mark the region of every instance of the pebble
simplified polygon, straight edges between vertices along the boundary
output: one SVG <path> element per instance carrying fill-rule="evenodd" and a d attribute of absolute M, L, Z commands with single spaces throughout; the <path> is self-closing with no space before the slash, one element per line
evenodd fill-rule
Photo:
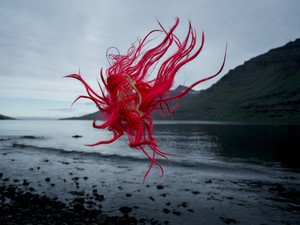
<path fill-rule="evenodd" d="M 170 213 L 170 210 L 165 208 L 162 210 L 162 211 L 167 214 Z"/>
<path fill-rule="evenodd" d="M 23 186 L 28 186 L 30 184 L 25 178 L 23 181 Z"/>
<path fill-rule="evenodd" d="M 122 213 L 127 214 L 132 211 L 132 208 L 131 208 L 127 206 L 122 206 L 124 207 L 120 207 L 119 209 Z"/>
<path fill-rule="evenodd" d="M 177 216 L 180 216 L 181 214 L 181 213 L 177 211 L 173 211 L 173 214 Z"/>
<path fill-rule="evenodd" d="M 155 199 L 151 196 L 148 198 L 151 199 L 153 201 L 155 201 Z"/>
<path fill-rule="evenodd" d="M 109 217 L 105 214 L 98 214 L 96 218 L 97 222 L 99 225 L 103 225 L 103 224 L 107 223 L 107 218 Z"/>
<path fill-rule="evenodd" d="M 73 206 L 74 211 L 78 213 L 86 209 L 84 207 L 82 204 L 77 203 L 76 202 Z"/>
<path fill-rule="evenodd" d="M 159 190 L 164 188 L 164 186 L 162 185 L 157 185 L 157 189 L 159 189 Z"/>
<path fill-rule="evenodd" d="M 235 220 L 235 219 L 223 217 L 220 217 L 221 220 L 226 224 L 230 224 L 234 223 L 235 224 L 239 222 Z"/>
<path fill-rule="evenodd" d="M 74 181 L 78 181 L 79 179 L 79 177 L 75 177 L 71 179 Z"/>
<path fill-rule="evenodd" d="M 86 202 L 86 198 L 84 197 L 84 191 L 80 192 L 76 191 L 72 192 L 73 195 L 78 196 L 74 201 L 67 204 L 60 202 L 57 197 L 51 198 L 33 193 L 35 189 L 31 187 L 28 189 L 32 192 L 23 191 L 10 184 L 7 188 L 3 182 L 0 186 L 0 196 L 5 199 L 9 199 L 11 201 L 3 202 L 0 208 L 1 225 L 2 224 L 10 225 L 8 224 L 57 224 L 98 225 L 130 224 L 135 225 L 140 223 L 145 224 L 159 224 L 155 219 L 150 220 L 140 219 L 139 221 L 134 217 L 129 217 L 128 215 L 133 209 L 125 205 L 119 209 L 125 215 L 121 216 L 109 216 L 103 213 L 100 209 L 102 206 L 98 204 L 99 208 L 97 209 L 88 209 L 84 207 L 84 204 L 89 203 L 95 205 L 96 203 L 89 201 Z M 104 199 L 104 195 L 97 195 L 100 199 Z M 16 215 L 9 217 L 6 215 Z M 27 180 L 22 180 L 26 183 L 27 183 Z"/>
<path fill-rule="evenodd" d="M 186 208 L 188 204 L 187 202 L 184 202 L 180 205 L 185 208 Z"/>
<path fill-rule="evenodd" d="M 30 135 L 24 135 L 26 136 L 21 136 L 21 138 L 28 139 L 36 139 L 37 137 Z"/>
<path fill-rule="evenodd" d="M 30 186 L 29 191 L 33 192 L 36 191 L 32 186 L 31 188 Z"/>
<path fill-rule="evenodd" d="M 72 138 L 81 138 L 83 136 L 79 135 L 73 135 Z"/>

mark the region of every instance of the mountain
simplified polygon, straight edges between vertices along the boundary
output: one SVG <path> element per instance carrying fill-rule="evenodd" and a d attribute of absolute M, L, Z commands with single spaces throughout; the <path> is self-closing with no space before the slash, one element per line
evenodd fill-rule
<path fill-rule="evenodd" d="M 7 119 L 13 119 L 15 118 L 8 117 L 1 114 L 0 115 L 0 120 L 4 119 L 2 120 Z"/>
<path fill-rule="evenodd" d="M 82 116 L 77 117 L 63 118 L 60 120 L 91 120 L 98 119 L 102 119 L 102 117 L 100 113 L 99 112 L 96 112 Z"/>
<path fill-rule="evenodd" d="M 102 117 L 101 113 L 97 111 L 98 112 L 96 112 L 82 116 L 76 117 L 64 118 L 61 120 L 94 120 L 95 118 L 98 119 L 102 119 Z M 175 96 L 186 90 L 188 87 L 181 85 L 179 85 L 176 89 L 172 90 L 171 91 L 171 96 Z M 187 99 L 199 93 L 199 91 L 191 90 L 185 97 L 185 99 Z M 166 118 L 159 115 L 159 114 L 154 112 L 154 117 L 157 119 L 164 119 Z M 172 105 L 176 105 L 175 101 Z"/>
<path fill-rule="evenodd" d="M 182 98 L 173 119 L 178 120 L 208 120 L 241 121 L 300 121 L 300 38 L 279 48 L 273 49 L 266 53 L 251 59 L 247 61 L 243 64 L 230 71 L 225 75 L 216 83 L 206 90 L 200 91 L 192 91 Z M 94 119 L 97 114 L 99 118 L 99 112 L 71 119 Z M 184 90 L 185 86 L 181 86 L 173 91 L 173 95 Z M 158 115 L 158 113 L 153 113 L 154 119 L 167 119 Z M 171 120 L 171 117 L 166 118 Z"/>
<path fill-rule="evenodd" d="M 251 59 L 243 64 L 230 71 L 215 84 L 192 98 L 187 100 L 183 99 L 175 115 L 175 119 L 219 120 L 259 121 L 300 121 L 300 38 L 279 48 L 273 49 L 266 53 Z"/>

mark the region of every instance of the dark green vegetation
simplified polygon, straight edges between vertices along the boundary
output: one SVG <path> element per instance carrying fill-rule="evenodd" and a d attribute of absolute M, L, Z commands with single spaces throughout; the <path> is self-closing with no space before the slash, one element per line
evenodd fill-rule
<path fill-rule="evenodd" d="M 232 70 L 209 89 L 205 90 L 193 97 L 183 98 L 181 103 L 175 115 L 175 119 L 221 120 L 265 121 L 300 121 L 300 38 L 295 41 L 289 43 L 282 47 L 270 51 L 252 59 Z"/>
<path fill-rule="evenodd" d="M 182 98 L 178 108 L 175 112 L 174 120 L 216 120 L 220 121 L 224 120 L 229 121 L 300 121 L 300 38 L 282 47 L 270 50 L 269 52 L 251 59 L 243 64 L 230 71 L 221 79 L 211 87 L 203 91 L 190 93 Z M 98 112 L 81 117 L 71 119 L 94 119 Z M 156 114 L 153 114 L 155 119 L 167 119 Z"/>

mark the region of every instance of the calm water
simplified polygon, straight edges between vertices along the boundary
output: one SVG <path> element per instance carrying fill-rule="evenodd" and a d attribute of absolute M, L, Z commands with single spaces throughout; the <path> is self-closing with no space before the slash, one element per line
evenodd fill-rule
<path fill-rule="evenodd" d="M 160 150 L 169 153 L 180 155 L 182 157 L 170 157 L 171 162 L 192 166 L 198 163 L 209 163 L 226 164 L 231 163 L 246 162 L 255 164 L 278 165 L 289 168 L 299 169 L 300 165 L 297 160 L 296 153 L 297 149 L 300 149 L 300 124 L 262 124 L 246 123 L 204 122 L 182 121 L 158 121 L 154 126 L 154 135 L 158 140 Z M 88 147 L 84 145 L 97 142 L 101 140 L 107 140 L 112 137 L 111 133 L 105 130 L 99 130 L 92 128 L 91 121 L 55 121 L 49 120 L 45 121 L 33 120 L 8 120 L 6 121 L 0 121 L 0 138 L 5 141 L 0 142 L 0 146 L 7 146 L 15 143 L 39 147 L 45 147 L 67 151 L 89 152 L 98 153 L 99 155 L 128 156 L 141 159 L 146 158 L 144 154 L 133 150 L 127 147 L 127 142 L 124 136 L 112 144 L 93 147 Z M 73 135 L 81 135 L 83 138 L 72 138 Z M 37 139 L 25 138 L 22 136 L 33 136 Z"/>
<path fill-rule="evenodd" d="M 8 178 L 10 183 L 26 189 L 33 187 L 37 193 L 56 196 L 62 201 L 71 202 L 78 197 L 78 192 L 95 202 L 94 206 L 101 205 L 101 210 L 111 215 L 118 215 L 120 206 L 129 206 L 134 210 L 130 213 L 138 218 L 154 218 L 159 221 L 168 221 L 172 224 L 224 224 L 229 218 L 241 224 L 298 224 L 300 203 L 300 164 L 298 163 L 297 152 L 300 147 L 300 124 L 268 124 L 178 121 L 158 121 L 154 126 L 154 135 L 157 139 L 161 151 L 179 155 L 181 157 L 168 157 L 172 163 L 170 167 L 165 159 L 158 159 L 165 171 L 164 177 L 160 180 L 160 171 L 157 166 L 152 169 L 147 178 L 145 184 L 142 184 L 143 177 L 150 164 L 150 160 L 141 152 L 130 149 L 127 145 L 127 141 L 124 136 L 112 144 L 93 147 L 84 146 L 98 141 L 111 139 L 112 135 L 109 131 L 93 129 L 91 121 L 52 121 L 9 120 L 0 122 L 0 171 L 3 175 L 1 182 Z M 92 197 L 95 190 L 105 196 L 105 201 L 98 202 Z M 25 178 L 30 183 L 29 187 L 21 185 Z M 45 182 L 46 177 L 51 178 L 51 182 Z M 73 138 L 74 135 L 81 135 L 81 138 Z M 157 184 L 164 188 L 158 189 Z"/>
<path fill-rule="evenodd" d="M 270 124 L 224 123 L 214 123 L 204 124 L 200 122 L 197 124 L 184 124 L 162 125 L 156 125 L 157 129 L 157 134 L 159 137 L 166 132 L 171 136 L 173 135 L 177 137 L 175 141 L 183 144 L 184 151 L 188 151 L 190 144 L 192 144 L 194 151 L 201 154 L 200 152 L 200 148 L 206 149 L 205 155 L 211 154 L 215 158 L 226 161 L 247 161 L 273 163 L 278 163 L 288 167 L 299 168 L 300 164 L 295 156 L 297 149 L 300 149 L 300 125 L 284 124 Z"/>

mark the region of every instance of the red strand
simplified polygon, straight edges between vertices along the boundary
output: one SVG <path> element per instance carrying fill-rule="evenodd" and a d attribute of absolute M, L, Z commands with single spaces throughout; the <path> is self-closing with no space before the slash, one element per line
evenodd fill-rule
<path fill-rule="evenodd" d="M 106 71 L 106 80 L 102 68 L 100 74 L 102 82 L 106 88 L 103 91 L 100 85 L 101 96 L 94 91 L 83 79 L 80 74 L 73 74 L 66 76 L 79 80 L 85 87 L 88 96 L 79 96 L 73 103 L 82 98 L 87 98 L 93 101 L 101 112 L 105 121 L 102 125 L 97 125 L 95 119 L 93 123 L 93 127 L 99 129 L 107 129 L 114 133 L 114 137 L 111 140 L 98 142 L 89 146 L 112 143 L 126 133 L 128 137 L 130 147 L 144 152 L 151 161 L 150 166 L 144 177 L 143 183 L 154 164 L 158 165 L 161 170 L 163 176 L 164 172 L 162 167 L 155 159 L 156 154 L 163 157 L 170 162 L 167 156 L 176 156 L 158 150 L 157 140 L 153 136 L 153 121 L 151 115 L 154 110 L 159 111 L 161 115 L 166 116 L 174 112 L 178 105 L 180 99 L 199 83 L 217 76 L 222 70 L 224 66 L 226 57 L 226 50 L 222 66 L 219 71 L 214 75 L 196 82 L 189 86 L 186 90 L 174 97 L 170 97 L 170 89 L 173 84 L 174 78 L 177 72 L 181 67 L 195 58 L 202 50 L 204 43 L 204 33 L 202 33 L 202 42 L 200 47 L 193 53 L 192 52 L 196 45 L 196 34 L 189 21 L 189 30 L 183 42 L 173 33 L 179 23 L 179 19 L 177 17 L 175 23 L 168 32 L 158 21 L 161 30 L 153 30 L 148 33 L 145 38 L 137 41 L 137 46 L 133 44 L 128 50 L 126 55 L 121 55 L 115 47 L 117 53 L 113 54 L 109 52 L 112 48 L 107 51 L 107 58 L 110 66 Z M 167 51 L 174 43 L 177 47 L 176 52 L 164 61 L 161 65 L 154 80 L 149 80 L 149 76 L 160 59 L 165 55 Z M 156 33 L 164 33 L 165 36 L 161 43 L 151 49 L 145 50 L 147 44 L 151 43 L 150 35 Z M 174 108 L 170 107 L 170 101 L 178 98 L 178 103 Z M 145 150 L 146 145 L 153 153 L 152 158 Z"/>

